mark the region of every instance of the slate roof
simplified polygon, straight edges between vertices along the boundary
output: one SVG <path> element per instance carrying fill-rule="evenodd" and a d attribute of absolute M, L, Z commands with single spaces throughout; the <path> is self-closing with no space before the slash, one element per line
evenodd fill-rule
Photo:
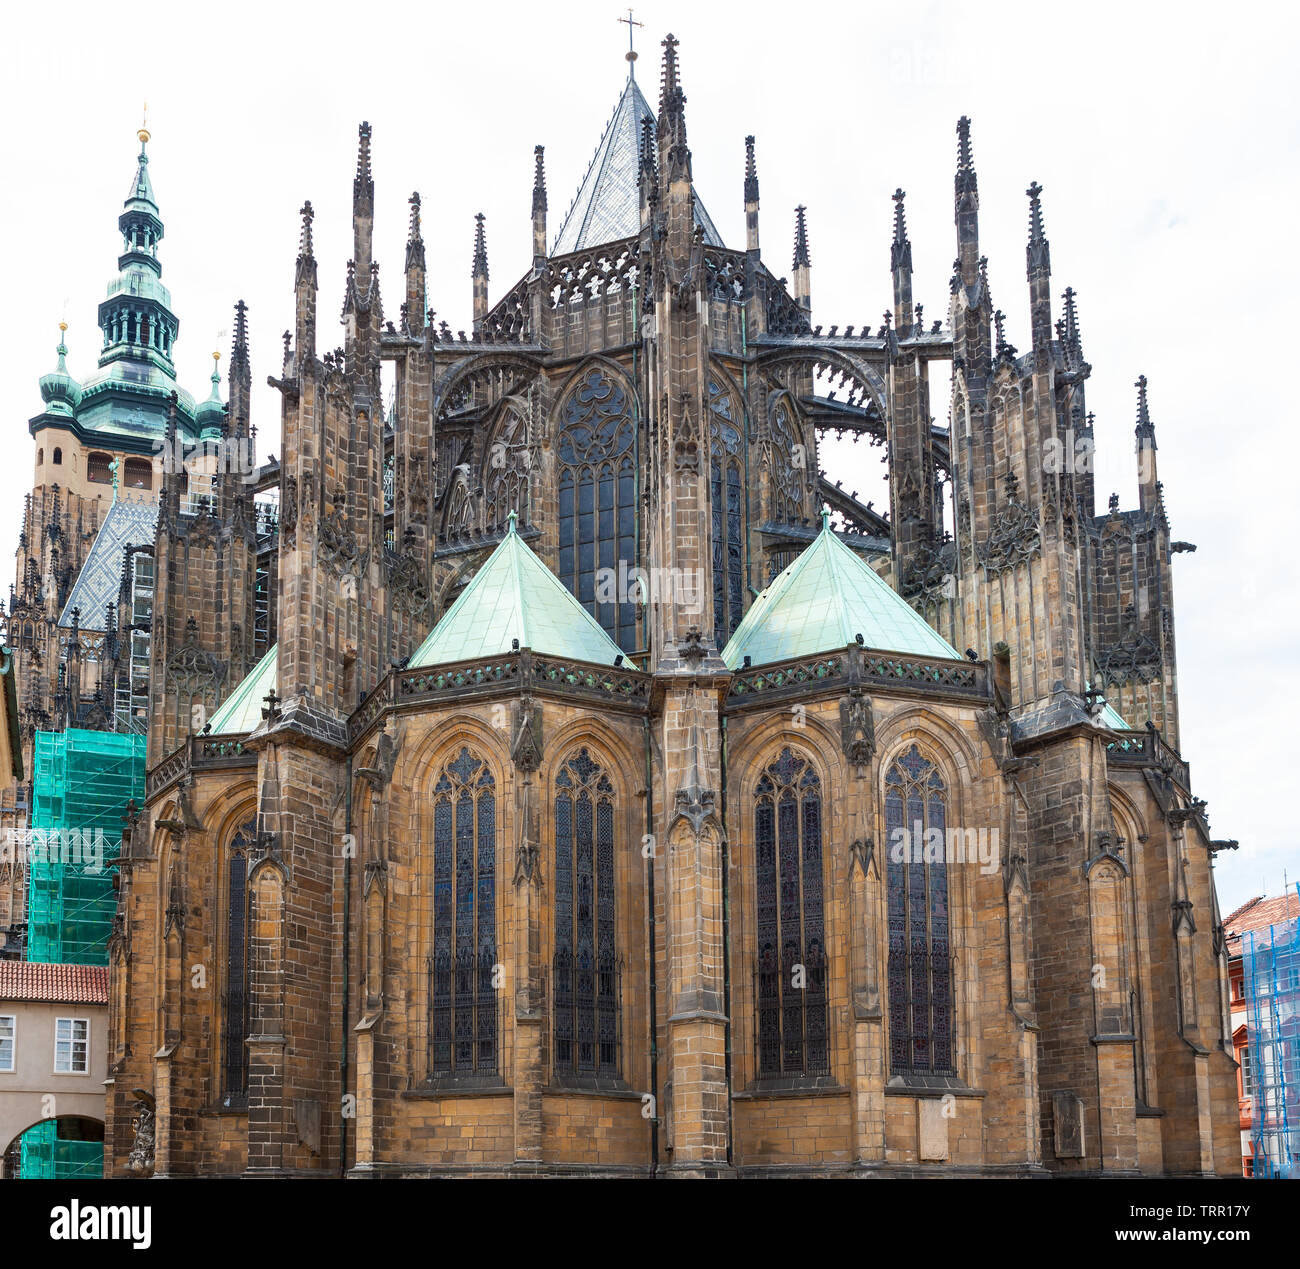
<path fill-rule="evenodd" d="M 70 964 L 53 964 L 0 960 L 0 1000 L 78 1004 L 106 1005 L 108 1001 L 108 967 Z"/>
<path fill-rule="evenodd" d="M 739 668 L 748 654 L 754 667 L 843 648 L 861 635 L 865 647 L 960 661 L 962 656 L 936 632 L 871 567 L 839 539 L 829 526 L 829 515 L 823 514 L 823 529 L 816 539 L 759 595 L 721 654 L 727 668 Z"/>
<path fill-rule="evenodd" d="M 643 119 L 648 117 L 654 124 L 655 116 L 634 78 L 630 76 L 576 196 L 554 240 L 551 255 L 561 255 L 636 235 L 640 228 L 638 179 L 640 139 Z M 720 247 L 724 244 L 697 195 L 694 208 L 695 222 L 703 227 L 706 243 Z"/>
<path fill-rule="evenodd" d="M 517 533 L 513 512 L 508 532 L 409 661 L 410 669 L 508 653 L 517 638 L 520 647 L 601 665 L 612 665 L 622 651 Z"/>
<path fill-rule="evenodd" d="M 120 493 L 109 510 L 88 553 L 59 621 L 61 627 L 71 627 L 73 608 L 80 608 L 81 628 L 99 631 L 105 629 L 105 610 L 110 603 L 116 607 L 119 592 L 124 547 L 154 543 L 158 510 L 156 503 L 134 499 Z"/>

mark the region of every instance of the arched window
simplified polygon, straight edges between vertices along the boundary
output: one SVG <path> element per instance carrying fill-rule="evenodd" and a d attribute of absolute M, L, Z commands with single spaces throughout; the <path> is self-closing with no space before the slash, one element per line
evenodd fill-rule
<path fill-rule="evenodd" d="M 711 506 L 712 516 L 712 560 L 715 614 L 715 637 L 719 651 L 734 632 L 743 614 L 744 583 L 745 484 L 742 473 L 741 433 L 733 417 L 731 396 L 711 379 L 708 385 L 710 401 Z"/>
<path fill-rule="evenodd" d="M 491 526 L 505 525 L 511 511 L 517 512 L 521 525 L 528 522 L 529 473 L 533 456 L 529 444 L 526 420 L 516 411 L 510 410 L 505 416 L 488 451 L 485 485 L 487 504 L 487 523 Z"/>
<path fill-rule="evenodd" d="M 63 460 L 62 451 L 60 447 L 56 447 L 53 452 L 53 463 L 56 465 L 61 465 Z"/>
<path fill-rule="evenodd" d="M 890 766 L 885 778 L 885 813 L 887 844 L 888 939 L 888 980 L 891 1074 L 955 1075 L 952 1033 L 953 995 L 950 948 L 950 923 L 946 856 L 947 794 L 939 769 L 914 746 Z"/>
<path fill-rule="evenodd" d="M 555 851 L 554 1066 L 557 1075 L 618 1075 L 618 969 L 615 948 L 614 871 L 614 789 L 608 777 L 584 748 L 565 762 L 555 780 Z"/>
<path fill-rule="evenodd" d="M 142 458 L 128 458 L 125 463 L 125 482 L 124 487 L 135 489 L 152 489 L 153 468 L 150 461 Z"/>
<path fill-rule="evenodd" d="M 598 367 L 586 371 L 564 404 L 557 447 L 559 464 L 559 576 L 620 647 L 629 652 L 636 648 L 636 606 L 620 590 L 620 579 L 637 566 L 635 489 L 636 431 L 628 391 Z"/>
<path fill-rule="evenodd" d="M 787 401 L 783 399 L 777 403 L 772 416 L 773 477 L 772 484 L 772 519 L 778 523 L 798 523 L 805 515 L 805 479 L 809 457 L 800 439 L 799 424 Z"/>
<path fill-rule="evenodd" d="M 822 795 L 819 777 L 808 759 L 787 746 L 763 774 L 757 786 L 755 812 L 758 1059 L 759 1075 L 820 1075 L 829 1073 L 823 885 Z"/>
<path fill-rule="evenodd" d="M 227 896 L 226 947 L 226 977 L 223 1001 L 224 1029 L 222 1052 L 222 1078 L 223 1104 L 229 1107 L 246 1104 L 248 1082 L 247 1036 L 249 1009 L 248 887 L 249 851 L 256 839 L 256 818 L 249 820 L 236 831 L 228 847 L 226 869 Z"/>
<path fill-rule="evenodd" d="M 91 452 L 88 456 L 88 463 L 87 470 L 88 480 L 93 483 L 111 483 L 112 475 L 112 457 L 108 454 L 97 452 Z"/>
<path fill-rule="evenodd" d="M 37 459 L 38 467 L 44 463 L 44 452 L 43 447 L 37 449 L 38 451 Z"/>
<path fill-rule="evenodd" d="M 485 1075 L 497 1072 L 497 997 L 493 980 L 497 954 L 495 908 L 496 819 L 494 778 L 484 761 L 463 747 L 457 757 L 445 766 L 434 788 L 433 825 L 433 953 L 429 963 L 429 1075 L 433 1077 Z"/>

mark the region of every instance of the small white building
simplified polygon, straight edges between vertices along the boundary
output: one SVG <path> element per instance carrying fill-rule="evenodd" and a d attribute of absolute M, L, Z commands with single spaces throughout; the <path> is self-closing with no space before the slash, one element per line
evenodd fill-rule
<path fill-rule="evenodd" d="M 46 1119 L 93 1121 L 102 1126 L 104 1119 L 104 1082 L 107 1076 L 108 967 L 0 960 L 0 1170 L 0 1176 L 10 1177 L 14 1155 L 10 1148 L 27 1129 Z"/>

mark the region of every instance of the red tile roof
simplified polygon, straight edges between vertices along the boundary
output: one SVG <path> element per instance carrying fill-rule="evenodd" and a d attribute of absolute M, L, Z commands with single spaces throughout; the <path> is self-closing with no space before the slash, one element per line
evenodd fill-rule
<path fill-rule="evenodd" d="M 0 1001 L 35 1001 L 61 1003 L 106 1005 L 108 1000 L 108 967 L 65 964 L 50 964 L 0 960 Z"/>
<path fill-rule="evenodd" d="M 1224 923 L 1226 931 L 1229 955 L 1240 955 L 1242 934 L 1253 931 L 1266 931 L 1272 925 L 1277 925 L 1300 916 L 1300 897 L 1293 890 L 1273 897 L 1257 896 L 1229 914 Z"/>

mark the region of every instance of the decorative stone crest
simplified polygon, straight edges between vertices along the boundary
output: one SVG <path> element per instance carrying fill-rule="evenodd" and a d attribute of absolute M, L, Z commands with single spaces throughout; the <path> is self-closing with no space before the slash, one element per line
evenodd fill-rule
<path fill-rule="evenodd" d="M 994 572 L 1006 570 L 1030 559 L 1040 550 L 1041 532 L 1037 516 L 1018 496 L 1018 483 L 1013 472 L 1008 473 L 1005 499 L 993 518 L 992 529 L 978 548 L 979 558 L 987 570 Z"/>
<path fill-rule="evenodd" d="M 516 769 L 522 772 L 531 772 L 537 770 L 542 761 L 542 707 L 533 701 L 531 697 L 524 696 L 516 707 L 512 731 L 511 755 Z"/>
<path fill-rule="evenodd" d="M 859 686 L 855 687 L 840 702 L 840 712 L 843 750 L 847 759 L 861 770 L 870 764 L 876 747 L 872 703 Z"/>

